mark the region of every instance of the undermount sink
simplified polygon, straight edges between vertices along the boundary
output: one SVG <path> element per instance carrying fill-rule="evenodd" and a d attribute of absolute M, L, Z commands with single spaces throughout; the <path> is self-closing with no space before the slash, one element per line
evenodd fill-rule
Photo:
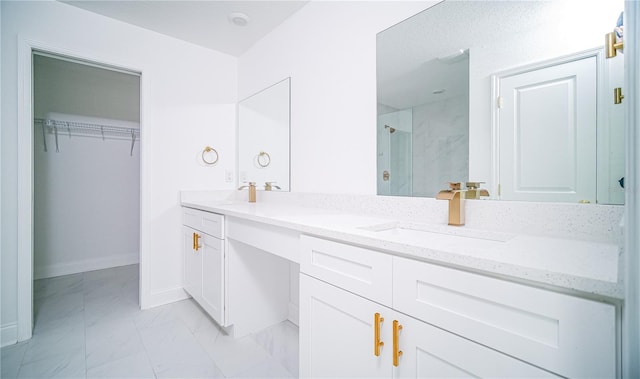
<path fill-rule="evenodd" d="M 447 225 L 427 224 L 393 222 L 360 227 L 361 229 L 373 232 L 381 236 L 391 236 L 413 238 L 427 237 L 430 234 L 449 235 L 458 237 L 487 240 L 502 242 L 506 242 L 515 237 L 516 235 L 502 232 L 479 230 Z"/>

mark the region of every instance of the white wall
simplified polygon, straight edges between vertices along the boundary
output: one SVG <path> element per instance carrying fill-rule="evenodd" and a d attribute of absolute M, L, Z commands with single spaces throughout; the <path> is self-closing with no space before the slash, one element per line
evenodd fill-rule
<path fill-rule="evenodd" d="M 34 115 L 38 118 L 46 118 L 48 112 L 54 112 L 67 114 L 101 118 L 123 120 L 139 123 L 140 119 L 140 77 L 134 73 L 127 73 L 98 67 L 78 62 L 70 61 L 62 57 L 55 57 L 36 54 L 33 61 L 34 89 Z"/>
<path fill-rule="evenodd" d="M 64 129 L 59 127 L 58 148 L 56 152 L 56 136 L 38 123 L 34 130 L 34 275 L 36 279 L 124 265 L 139 263 L 140 185 L 140 140 L 135 141 L 131 151 L 131 139 L 102 138 L 98 135 L 67 135 Z M 54 112 L 69 114 L 70 118 L 80 121 L 77 116 L 93 116 L 86 121 L 109 125 L 138 128 L 140 99 L 139 76 L 43 56 L 35 55 L 33 63 L 34 113 L 36 118 L 46 118 Z M 135 122 L 120 122 L 128 119 Z M 69 118 L 53 117 L 60 120 Z"/>
<path fill-rule="evenodd" d="M 21 320 L 25 313 L 23 300 L 18 301 L 17 282 L 22 280 L 17 276 L 19 254 L 25 242 L 17 237 L 21 230 L 28 230 L 31 225 L 16 226 L 25 216 L 17 214 L 19 205 L 25 203 L 24 194 L 18 194 L 18 181 L 24 182 L 29 173 L 19 172 L 24 158 L 29 163 L 29 155 L 17 144 L 26 133 L 19 129 L 18 90 L 23 90 L 16 73 L 31 70 L 17 67 L 26 46 L 34 45 L 70 55 L 136 70 L 142 72 L 141 201 L 141 294 L 144 308 L 164 303 L 186 296 L 181 288 L 182 271 L 179 198 L 178 190 L 207 188 L 230 189 L 233 183 L 224 183 L 224 171 L 235 169 L 235 102 L 237 98 L 237 59 L 232 57 L 100 16 L 56 1 L 18 2 L 2 1 L 2 290 L 2 308 L 3 344 L 17 338 L 28 338 L 28 332 L 15 327 L 20 313 Z M 205 145 L 210 145 L 220 152 L 220 162 L 211 168 L 202 164 L 197 160 Z"/>
<path fill-rule="evenodd" d="M 238 140 L 242 142 L 238 146 L 238 154 L 239 182 L 255 182 L 259 191 L 265 188 L 265 182 L 273 182 L 283 191 L 289 191 L 290 171 L 289 173 L 290 161 L 289 157 L 290 151 L 289 131 L 290 111 L 290 90 L 288 79 L 273 85 L 273 86 L 239 102 L 238 107 Z M 265 152 L 269 156 L 262 156 L 258 162 L 258 157 L 261 152 Z"/>
<path fill-rule="evenodd" d="M 398 22 L 426 8 L 436 1 L 397 1 L 389 2 L 361 1 L 355 2 L 311 2 L 239 58 L 239 97 L 243 98 L 287 77 L 291 76 L 291 189 L 295 192 L 358 193 L 376 194 L 376 34 Z"/>

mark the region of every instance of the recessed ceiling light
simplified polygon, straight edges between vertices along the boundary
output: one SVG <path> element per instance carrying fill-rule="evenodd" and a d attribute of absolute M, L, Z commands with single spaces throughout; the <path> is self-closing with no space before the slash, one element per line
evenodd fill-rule
<path fill-rule="evenodd" d="M 228 19 L 231 23 L 237 26 L 246 26 L 249 22 L 249 18 L 245 13 L 239 12 L 233 12 L 229 14 Z"/>

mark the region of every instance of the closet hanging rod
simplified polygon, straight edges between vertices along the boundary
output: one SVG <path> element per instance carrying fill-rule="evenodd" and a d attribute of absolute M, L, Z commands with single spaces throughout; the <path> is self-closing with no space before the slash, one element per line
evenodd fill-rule
<path fill-rule="evenodd" d="M 140 132 L 138 128 L 111 126 L 107 125 L 87 123 L 49 119 L 35 118 L 34 122 L 42 125 L 51 134 L 63 133 L 69 136 L 74 135 L 93 136 L 97 136 L 103 139 L 108 138 L 126 139 L 139 138 Z"/>
<path fill-rule="evenodd" d="M 34 118 L 34 124 L 41 124 L 43 135 L 44 151 L 48 152 L 46 141 L 46 133 L 53 134 L 55 137 L 56 152 L 59 152 L 59 147 L 58 136 L 61 132 L 67 134 L 70 139 L 71 135 L 76 136 L 99 137 L 103 140 L 108 139 L 131 140 L 131 144 L 130 155 L 133 156 L 133 151 L 136 139 L 139 139 L 140 133 L 139 128 L 111 126 L 93 123 L 87 123 L 71 121 L 65 121 L 50 119 Z"/>

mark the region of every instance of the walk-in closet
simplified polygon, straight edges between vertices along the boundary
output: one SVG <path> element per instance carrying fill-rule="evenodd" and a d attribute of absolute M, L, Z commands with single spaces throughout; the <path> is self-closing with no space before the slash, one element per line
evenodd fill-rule
<path fill-rule="evenodd" d="M 138 74 L 47 54 L 35 52 L 33 56 L 33 90 L 34 128 L 33 132 L 34 226 L 34 280 L 139 263 L 140 177 L 140 78 Z"/>

